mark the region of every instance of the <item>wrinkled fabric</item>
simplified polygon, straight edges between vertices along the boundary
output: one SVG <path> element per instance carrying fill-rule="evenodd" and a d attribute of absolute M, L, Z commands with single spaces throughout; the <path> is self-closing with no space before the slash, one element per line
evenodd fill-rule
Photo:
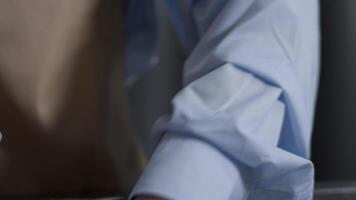
<path fill-rule="evenodd" d="M 158 147 L 139 182 L 134 189 L 131 196 L 150 194 L 173 200 L 191 200 L 202 199 L 211 200 L 268 199 L 277 200 L 281 199 L 311 200 L 314 182 L 314 172 L 313 165 L 309 159 L 311 134 L 319 71 L 319 39 L 318 4 L 316 0 L 223 0 L 219 1 L 209 0 L 166 0 L 167 8 L 182 46 L 188 56 L 184 66 L 184 88 L 172 99 L 173 113 L 158 120 L 154 128 L 156 141 L 159 141 Z"/>

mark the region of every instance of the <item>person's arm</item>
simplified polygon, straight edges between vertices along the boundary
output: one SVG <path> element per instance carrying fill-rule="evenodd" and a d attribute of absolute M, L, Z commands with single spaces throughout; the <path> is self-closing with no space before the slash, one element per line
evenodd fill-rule
<path fill-rule="evenodd" d="M 185 86 L 176 96 L 173 101 L 174 110 L 170 119 L 159 125 L 164 136 L 140 180 L 133 191 L 130 197 L 149 196 L 172 200 L 194 200 L 198 199 L 213 200 L 236 200 L 248 197 L 252 199 L 285 199 L 308 200 L 312 199 L 313 181 L 313 166 L 309 159 L 309 147 L 318 72 L 318 33 L 317 0 L 248 0 L 196 1 L 186 1 L 168 1 L 168 4 L 181 3 L 180 8 L 186 6 L 188 19 L 188 26 L 196 31 L 185 44 L 188 49 L 192 46 L 189 57 L 185 64 L 184 80 Z M 177 24 L 183 22 L 175 19 Z"/>

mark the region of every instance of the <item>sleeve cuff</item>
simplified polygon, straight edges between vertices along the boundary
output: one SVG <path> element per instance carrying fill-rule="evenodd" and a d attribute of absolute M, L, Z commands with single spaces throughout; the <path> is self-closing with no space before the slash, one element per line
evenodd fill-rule
<path fill-rule="evenodd" d="M 168 200 L 194 200 L 198 199 L 213 200 L 229 200 L 233 194 L 233 199 L 242 199 L 246 192 L 246 185 L 241 175 L 242 168 L 238 168 L 223 154 L 205 142 L 196 139 L 175 135 L 166 135 L 162 140 L 151 159 L 142 176 L 135 187 L 129 199 L 132 200 L 136 197 L 142 195 L 156 196 Z"/>

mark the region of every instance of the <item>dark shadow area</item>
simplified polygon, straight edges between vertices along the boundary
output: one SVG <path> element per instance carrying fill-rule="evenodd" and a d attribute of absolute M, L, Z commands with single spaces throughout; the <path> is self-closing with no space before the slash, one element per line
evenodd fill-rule
<path fill-rule="evenodd" d="M 315 122 L 315 126 L 313 138 L 313 151 L 312 156 L 316 169 L 316 181 L 347 181 L 356 180 L 356 86 L 356 70 L 355 66 L 356 60 L 356 1 L 348 0 L 332 1 L 334 0 L 321 0 L 321 7 L 322 46 L 321 69 L 321 75 Z"/>

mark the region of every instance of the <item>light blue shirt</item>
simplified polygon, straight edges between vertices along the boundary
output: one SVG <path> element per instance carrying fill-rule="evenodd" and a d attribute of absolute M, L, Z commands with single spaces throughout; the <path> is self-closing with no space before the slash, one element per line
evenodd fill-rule
<path fill-rule="evenodd" d="M 160 118 L 154 127 L 156 140 L 159 144 L 142 176 L 132 192 L 131 197 L 143 194 L 153 195 L 172 200 L 238 200 L 242 199 L 261 200 L 311 200 L 314 186 L 314 174 L 313 165 L 309 159 L 310 153 L 310 143 L 319 70 L 319 29 L 317 0 L 166 0 L 168 10 L 181 44 L 187 56 L 184 66 L 184 87 L 175 97 L 172 102 L 174 108 L 172 115 Z M 152 1 L 131 0 L 126 5 L 126 55 L 127 77 L 131 80 L 154 62 L 156 31 Z"/>

